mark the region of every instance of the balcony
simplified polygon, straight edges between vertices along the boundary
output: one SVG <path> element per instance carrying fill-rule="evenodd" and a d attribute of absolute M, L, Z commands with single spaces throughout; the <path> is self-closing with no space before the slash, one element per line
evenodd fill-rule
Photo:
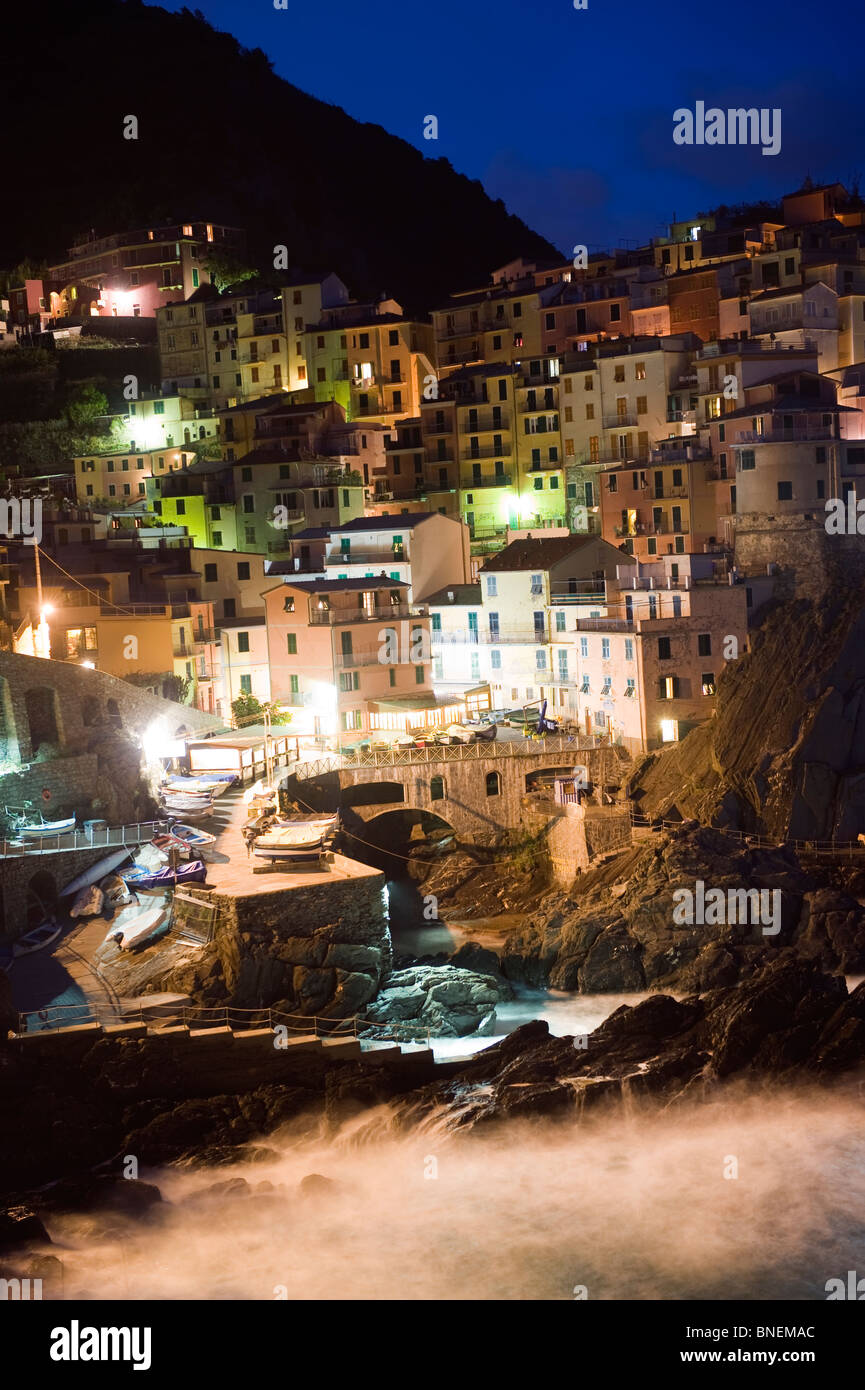
<path fill-rule="evenodd" d="M 374 651 L 352 652 L 339 652 L 336 657 L 336 666 L 342 669 L 349 669 L 361 666 L 370 666 L 387 663 L 380 661 L 379 650 Z"/>
<path fill-rule="evenodd" d="M 389 564 L 402 564 L 407 562 L 408 556 L 405 547 L 399 546 L 388 551 L 382 550 L 369 550 L 333 551 L 325 556 L 325 568 L 332 568 L 339 565 L 355 564 L 378 565 L 380 569 L 386 569 Z"/>
<path fill-rule="evenodd" d="M 603 430 L 622 428 L 635 427 L 639 421 L 636 412 L 627 412 L 623 414 L 603 415 Z"/>
<path fill-rule="evenodd" d="M 309 626 L 330 626 L 350 623 L 375 622 L 391 623 L 398 620 L 408 619 L 411 615 L 408 604 L 399 604 L 357 608 L 335 608 L 328 610 L 310 609 Z"/>
<path fill-rule="evenodd" d="M 510 430 L 510 413 L 496 416 L 492 411 L 487 411 L 473 417 L 460 419 L 460 429 L 463 434 L 486 433 L 496 431 L 506 432 Z M 472 405 L 469 410 L 476 409 Z M 457 402 L 458 406 L 463 403 Z"/>
<path fill-rule="evenodd" d="M 603 631 L 626 632 L 634 630 L 634 623 L 632 619 L 592 618 L 578 619 L 576 626 L 579 631 Z"/>
<path fill-rule="evenodd" d="M 631 463 L 644 464 L 649 461 L 650 453 L 648 446 L 638 447 L 633 446 L 627 450 L 610 447 L 600 449 L 596 452 L 582 455 L 579 460 L 580 466 L 605 466 L 618 463 Z"/>
<path fill-rule="evenodd" d="M 475 450 L 462 448 L 460 454 L 460 458 L 464 461 L 471 461 L 477 459 L 501 458 L 510 453 L 510 447 L 505 447 L 504 442 L 502 447 L 497 449 L 491 446 L 478 446 Z"/>
<path fill-rule="evenodd" d="M 479 641 L 481 645 L 496 647 L 500 645 L 507 645 L 512 644 L 534 646 L 543 646 L 549 644 L 550 638 L 546 631 L 529 629 L 515 630 L 510 629 L 497 633 L 490 632 L 480 634 Z"/>
<path fill-rule="evenodd" d="M 735 444 L 786 443 L 805 443 L 813 441 L 837 439 L 833 426 L 817 425 L 811 425 L 801 428 L 783 428 L 767 430 L 762 432 L 742 430 L 735 431 Z"/>
<path fill-rule="evenodd" d="M 689 497 L 689 491 L 687 485 L 680 485 L 676 486 L 670 485 L 659 488 L 654 484 L 649 491 L 653 500 L 660 500 L 670 498 L 676 499 Z"/>
<path fill-rule="evenodd" d="M 483 476 L 469 480 L 462 480 L 459 487 L 464 491 L 471 491 L 479 489 L 509 487 L 511 483 L 511 474 L 496 474 Z"/>
<path fill-rule="evenodd" d="M 532 462 L 527 471 L 528 474 L 544 473 L 554 471 L 561 471 L 565 465 L 563 461 L 559 460 L 544 460 L 546 461 Z"/>
<path fill-rule="evenodd" d="M 558 433 L 559 429 L 559 415 L 554 413 L 550 422 L 542 418 L 525 418 L 525 424 L 524 435 L 530 438 L 535 435 L 540 435 L 548 433 Z"/>

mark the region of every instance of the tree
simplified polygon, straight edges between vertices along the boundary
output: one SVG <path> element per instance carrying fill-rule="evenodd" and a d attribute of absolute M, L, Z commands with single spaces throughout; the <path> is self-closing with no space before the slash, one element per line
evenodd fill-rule
<path fill-rule="evenodd" d="M 262 723 L 266 714 L 273 725 L 286 724 L 291 722 L 292 717 L 290 712 L 284 711 L 272 703 L 261 703 L 252 693 L 242 692 L 231 704 L 232 713 L 235 727 L 255 719 Z"/>
<path fill-rule="evenodd" d="M 220 253 L 214 252 L 203 262 L 204 268 L 210 275 L 212 283 L 219 293 L 223 293 L 226 289 L 258 276 L 259 270 L 245 266 L 233 257 Z"/>
<path fill-rule="evenodd" d="M 75 429 L 85 431 L 97 418 L 106 416 L 108 412 L 108 401 L 104 393 L 92 384 L 86 382 L 78 386 L 70 393 L 66 403 L 65 412 L 69 424 Z"/>

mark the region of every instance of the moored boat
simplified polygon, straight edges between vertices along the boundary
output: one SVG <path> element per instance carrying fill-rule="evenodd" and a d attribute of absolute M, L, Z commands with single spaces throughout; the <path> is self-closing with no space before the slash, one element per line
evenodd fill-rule
<path fill-rule="evenodd" d="M 337 815 L 301 817 L 274 825 L 255 837 L 252 844 L 252 852 L 257 857 L 272 861 L 309 862 L 320 860 L 334 832 L 338 819 Z"/>
<path fill-rule="evenodd" d="M 53 918 L 49 918 L 37 927 L 22 936 L 12 943 L 12 951 L 13 957 L 29 954 L 42 949 L 52 943 L 59 936 L 62 925 Z"/>
<path fill-rule="evenodd" d="M 188 883 L 204 882 L 206 878 L 206 867 L 201 860 L 193 860 L 188 863 L 182 864 L 175 869 L 165 867 L 155 870 L 137 867 L 131 870 L 123 872 L 122 876 L 127 886 L 133 890 L 159 888 L 168 888 Z"/>
<path fill-rule="evenodd" d="M 122 848 L 114 851 L 76 876 L 60 890 L 60 897 L 66 897 L 75 894 L 94 883 L 99 882 L 131 857 L 131 852 L 129 848 Z"/>
<path fill-rule="evenodd" d="M 104 898 L 103 892 L 97 883 L 93 883 L 79 891 L 70 909 L 70 917 L 79 918 L 98 915 L 102 911 Z"/>
<path fill-rule="evenodd" d="M 18 826 L 15 833 L 18 837 L 28 837 L 33 838 L 59 835 L 74 831 L 76 822 L 74 816 L 52 822 L 43 821 L 39 824 L 25 825 Z"/>
<path fill-rule="evenodd" d="M 128 908 L 118 915 L 107 934 L 105 940 L 112 941 L 123 950 L 138 950 L 169 930 L 171 912 L 170 907 L 163 905 L 142 907 Z"/>

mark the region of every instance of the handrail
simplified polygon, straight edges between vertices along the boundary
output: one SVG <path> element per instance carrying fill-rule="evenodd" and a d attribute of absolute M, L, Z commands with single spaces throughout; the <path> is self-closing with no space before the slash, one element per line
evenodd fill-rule
<path fill-rule="evenodd" d="M 3 838 L 0 842 L 0 858 L 19 858 L 34 854 L 102 847 L 108 848 L 132 847 L 149 841 L 167 829 L 167 821 L 163 819 L 85 831 L 76 829 L 42 836 L 31 835 L 25 841 Z"/>
<path fill-rule="evenodd" d="M 762 835 L 758 833 L 703 825 L 699 828 L 712 829 L 755 848 L 772 849 L 792 849 L 797 853 L 847 853 L 853 858 L 865 853 L 865 845 L 858 840 L 810 839 L 779 839 Z M 650 817 L 643 813 L 630 809 L 631 828 L 656 829 L 680 829 L 693 818 L 685 817 L 679 820 Z"/>
<path fill-rule="evenodd" d="M 300 780 L 308 780 L 327 772 L 385 766 L 404 766 L 421 763 L 453 762 L 479 759 L 524 758 L 562 752 L 571 752 L 611 746 L 608 735 L 574 735 L 544 736 L 542 749 L 532 740 L 501 742 L 478 741 L 473 743 L 450 745 L 446 744 L 430 745 L 420 748 L 394 748 L 386 750 L 354 753 L 329 754 L 321 758 L 295 764 L 288 771 Z"/>
<path fill-rule="evenodd" d="M 389 1036 L 370 1039 L 366 1041 L 414 1041 L 419 1037 L 430 1047 L 431 1033 L 429 1027 L 416 1027 L 410 1024 L 386 1024 L 354 1014 L 343 1019 L 292 1014 L 274 1008 L 245 1009 L 233 1006 L 184 1005 L 174 1009 L 167 1007 L 152 1015 L 142 1007 L 123 1009 L 118 998 L 118 1010 L 110 1015 L 109 1023 L 137 1023 L 150 1026 L 155 1033 L 165 1027 L 194 1025 L 197 1021 L 206 1028 L 229 1026 L 249 1029 L 285 1027 L 287 1032 L 324 1039 L 346 1037 L 364 1041 L 359 1035 L 358 1029 L 385 1029 Z M 71 1027 L 90 1022 L 103 1023 L 102 1014 L 106 1012 L 99 1005 L 78 1003 L 51 1006 L 18 1014 L 18 1037 L 65 1026 L 62 1016 L 72 1015 Z M 41 1021 L 36 1030 L 26 1028 L 27 1019 L 34 1015 Z M 85 1007 L 90 1017 L 82 1019 L 81 1012 Z M 396 1036 L 400 1031 L 409 1034 L 408 1039 Z"/>

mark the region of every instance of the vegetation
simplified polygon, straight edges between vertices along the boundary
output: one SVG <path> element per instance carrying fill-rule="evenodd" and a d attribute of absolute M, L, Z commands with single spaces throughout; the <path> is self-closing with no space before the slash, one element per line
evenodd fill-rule
<path fill-rule="evenodd" d="M 242 693 L 233 701 L 231 706 L 234 725 L 239 727 L 242 723 L 254 721 L 263 722 L 266 714 L 273 725 L 280 725 L 289 724 L 292 719 L 291 713 L 272 703 L 263 703 L 250 693 Z"/>

